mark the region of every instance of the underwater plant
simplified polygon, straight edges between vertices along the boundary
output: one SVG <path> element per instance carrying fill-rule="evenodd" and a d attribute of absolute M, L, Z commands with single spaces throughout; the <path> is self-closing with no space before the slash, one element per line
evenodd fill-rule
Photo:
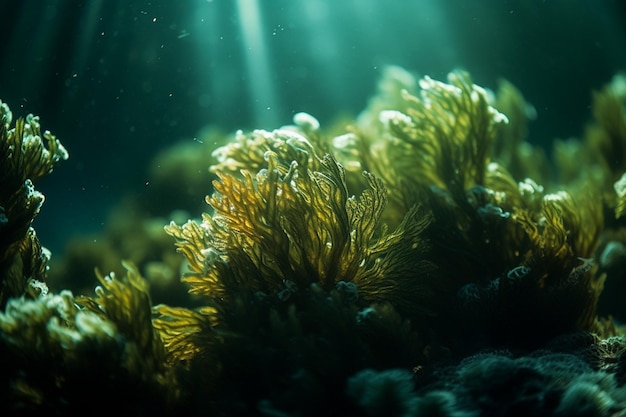
<path fill-rule="evenodd" d="M 164 226 L 186 263 L 181 280 L 198 305 L 153 305 L 150 287 L 135 264 L 124 261 L 125 274 L 96 274 L 100 284 L 93 295 L 74 296 L 71 292 L 11 295 L 0 317 L 0 359 L 6 372 L 1 395 L 11 414 L 24 410 L 76 411 L 111 390 L 106 407 L 111 411 L 122 404 L 141 414 L 301 416 L 326 414 L 359 416 L 480 415 L 505 416 L 517 409 L 535 415 L 614 415 L 626 407 L 624 330 L 611 318 L 598 315 L 598 302 L 608 275 L 620 275 L 601 256 L 610 242 L 621 243 L 620 193 L 609 194 L 621 174 L 618 168 L 597 170 L 592 179 L 569 176 L 571 183 L 554 182 L 546 169 L 528 162 L 545 154 L 524 141 L 529 107 L 515 87 L 503 81 L 495 95 L 473 83 L 467 71 L 453 71 L 445 82 L 425 77 L 418 81 L 400 68 L 390 68 L 370 104 L 344 133 L 330 137 L 311 114 L 297 113 L 293 124 L 273 131 L 237 132 L 232 141 L 215 150 L 206 178 L 214 178 L 201 218 Z M 613 132 L 623 121 L 613 111 L 610 120 L 600 116 L 602 131 Z M 582 146 L 594 147 L 600 140 L 586 138 Z M 612 147 L 620 146 L 619 134 L 612 134 Z M 593 158 L 601 162 L 609 154 L 598 151 Z M 598 98 L 593 109 L 605 109 Z M 95 389 L 85 393 L 85 380 Z M 568 164 L 562 153 L 559 164 Z"/>
<path fill-rule="evenodd" d="M 325 140 L 315 119 L 299 114 L 294 125 L 274 131 L 240 132 L 234 142 L 216 151 L 214 194 L 206 198 L 211 210 L 201 221 L 166 227 L 189 262 L 190 270 L 183 279 L 193 293 L 206 297 L 206 307 L 194 311 L 157 305 L 156 324 L 174 361 L 217 361 L 228 354 L 214 356 L 217 350 L 238 351 L 230 343 L 258 346 L 260 337 L 275 350 L 297 358 L 308 349 L 282 341 L 322 332 L 319 321 L 327 315 L 310 304 L 317 294 L 343 294 L 342 302 L 352 307 L 352 327 L 383 306 L 406 319 L 415 350 L 401 366 L 425 372 L 434 364 L 460 358 L 484 348 L 536 349 L 557 335 L 583 331 L 611 334 L 613 328 L 596 317 L 596 306 L 604 278 L 595 274 L 593 258 L 603 221 L 601 198 L 595 195 L 576 197 L 564 190 L 549 193 L 529 178 L 517 183 L 492 154 L 498 127 L 508 119 L 494 108 L 486 91 L 474 85 L 466 72 L 451 73 L 448 84 L 427 78 L 421 80 L 419 97 L 403 91 L 404 110 L 384 110 L 375 131 L 382 134 L 375 139 L 355 128 L 348 138 Z M 256 357 L 243 368 L 254 369 L 269 360 L 245 349 L 236 358 Z M 221 364 L 204 375 L 246 375 Z M 341 380 L 374 364 L 363 362 L 332 378 Z M 281 386 L 275 379 L 289 378 L 274 369 L 260 386 Z M 294 374 L 320 360 L 308 358 L 286 369 Z M 291 334 L 272 334 L 286 326 L 281 320 L 294 321 Z M 361 198 L 349 197 L 348 184 L 356 185 Z M 262 394 L 249 392 L 246 400 L 262 401 Z M 302 329 L 304 317 L 315 317 L 309 329 Z M 367 167 L 360 180 L 355 178 L 357 168 Z M 316 384 L 321 386 L 327 375 L 316 375 Z M 282 411 L 294 406 L 270 403 Z M 341 337 L 343 349 L 354 344 Z M 385 221 L 396 226 L 390 234 Z M 554 299 L 559 299 L 559 309 L 554 309 Z M 252 327 L 245 317 L 255 317 Z M 175 329 L 184 328 L 185 338 Z M 365 347 L 372 341 L 361 340 Z M 330 152 L 318 155 L 319 149 Z"/>
<path fill-rule="evenodd" d="M 145 281 L 132 266 L 127 265 L 128 273 L 122 277 L 97 275 L 102 286 L 96 288 L 96 297 L 75 297 L 66 289 L 58 294 L 42 294 L 37 299 L 11 298 L 0 317 L 0 360 L 3 370 L 0 397 L 7 415 L 38 411 L 58 412 L 74 412 L 97 405 L 101 412 L 114 412 L 122 407 L 126 410 L 134 410 L 138 413 L 153 412 L 170 413 L 178 395 L 175 374 L 165 365 L 163 346 L 151 323 L 151 305 Z"/>
<path fill-rule="evenodd" d="M 508 154 L 518 153 L 522 134 L 523 98 L 505 84 L 500 93 L 500 103 L 507 103 L 516 124 L 509 129 L 508 118 L 494 108 L 495 101 L 487 91 L 473 84 L 467 72 L 450 73 L 448 84 L 425 77 L 419 83 L 421 88 L 418 97 L 400 90 L 405 102 L 404 111 L 386 110 L 377 115 L 361 116 L 370 126 L 375 116 L 379 118 L 378 136 L 370 136 L 371 130 L 362 132 L 355 130 L 350 141 L 341 141 L 340 155 L 346 157 L 345 166 L 358 166 L 354 161 L 367 161 L 367 166 L 373 173 L 382 177 L 390 192 L 391 208 L 385 219 L 392 220 L 413 204 L 420 203 L 429 209 L 432 218 L 423 235 L 430 245 L 428 259 L 436 265 L 436 279 L 429 280 L 427 287 L 433 295 L 427 302 L 438 305 L 437 317 L 445 321 L 433 325 L 439 328 L 449 328 L 451 337 L 459 341 L 461 332 L 482 345 L 514 342 L 542 344 L 557 328 L 561 331 L 588 330 L 595 326 L 595 308 L 603 279 L 589 273 L 603 221 L 602 197 L 590 191 L 571 193 L 564 189 L 548 193 L 543 186 L 524 176 L 522 157 L 517 157 L 517 175 L 523 178 L 517 182 L 499 160 L 512 160 L 503 150 L 502 137 L 517 138 L 508 145 Z M 551 305 L 554 298 L 563 299 L 563 309 L 555 313 Z"/>
<path fill-rule="evenodd" d="M 34 297 L 48 291 L 45 284 L 46 268 L 50 255 L 48 250 L 41 246 L 34 230 L 31 226 L 44 201 L 44 195 L 34 188 L 34 184 L 41 178 L 50 173 L 59 162 L 68 158 L 68 153 L 58 139 L 48 131 L 41 132 L 39 117 L 29 114 L 26 119 L 18 118 L 12 127 L 12 114 L 7 105 L 0 101 L 0 307 L 4 306 L 9 298 L 18 297 L 26 293 Z"/>
<path fill-rule="evenodd" d="M 7 105 L 0 102 L 2 121 L 0 125 L 0 299 L 2 310 L 0 314 L 0 360 L 3 371 L 0 397 L 7 415 L 32 411 L 62 411 L 70 405 L 72 410 L 95 404 L 103 393 L 119 391 L 118 396 L 125 391 L 123 384 L 127 382 L 128 401 L 131 397 L 144 409 L 150 409 L 149 404 L 163 403 L 169 396 L 153 387 L 167 386 L 169 391 L 175 385 L 162 373 L 163 361 L 159 356 L 162 345 L 156 333 L 152 330 L 150 302 L 145 283 L 131 267 L 124 280 L 99 276 L 102 285 L 95 298 L 75 298 L 68 290 L 55 294 L 49 291 L 46 283 L 47 267 L 51 253 L 40 244 L 32 224 L 44 201 L 44 196 L 34 188 L 34 183 L 51 172 L 59 162 L 68 158 L 68 153 L 58 139 L 47 130 L 42 133 L 38 117 L 32 115 L 17 119 L 11 128 L 12 115 Z"/>

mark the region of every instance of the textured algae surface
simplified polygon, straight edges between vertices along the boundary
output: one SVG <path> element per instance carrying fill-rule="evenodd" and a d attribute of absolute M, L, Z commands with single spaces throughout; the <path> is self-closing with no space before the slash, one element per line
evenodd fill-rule
<path fill-rule="evenodd" d="M 526 141 L 529 106 L 518 89 L 503 80 L 495 93 L 475 85 L 467 71 L 453 71 L 444 82 L 426 76 L 418 80 L 401 68 L 389 67 L 367 107 L 353 120 L 324 129 L 312 115 L 296 113 L 292 124 L 277 129 L 219 134 L 221 147 L 202 151 L 203 158 L 183 158 L 190 153 L 171 153 L 170 172 L 195 172 L 194 166 L 211 166 L 196 177 L 187 174 L 189 191 L 207 186 L 204 213 L 191 220 L 180 214 L 162 229 L 144 215 L 139 202 L 125 202 L 122 219 L 104 241 L 117 242 L 97 249 L 83 245 L 59 268 L 68 280 L 85 280 L 85 264 L 96 268 L 96 291 L 48 290 L 63 279 L 48 267 L 49 253 L 39 242 L 31 225 L 44 200 L 32 185 L 68 156 L 61 143 L 32 116 L 13 122 L 7 106 L 2 104 L 0 216 L 1 274 L 0 354 L 3 370 L 1 397 L 8 416 L 26 411 L 75 412 L 96 404 L 102 411 L 130 410 L 138 414 L 241 415 L 299 416 L 324 414 L 364 416 L 473 415 L 620 415 L 626 406 L 625 341 L 620 323 L 626 314 L 619 297 L 605 298 L 603 287 L 623 288 L 626 255 L 623 217 L 625 210 L 626 89 L 621 75 L 593 95 L 593 119 L 579 139 L 555 142 L 552 160 Z M 163 182 L 163 194 L 170 202 L 172 178 Z M 104 274 L 98 266 L 116 263 L 120 268 Z M 163 250 L 168 241 L 178 255 Z"/>

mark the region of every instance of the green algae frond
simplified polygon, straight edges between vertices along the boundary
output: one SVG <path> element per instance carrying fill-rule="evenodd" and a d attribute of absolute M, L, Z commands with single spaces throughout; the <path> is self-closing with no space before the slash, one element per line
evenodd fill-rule
<path fill-rule="evenodd" d="M 43 194 L 36 190 L 34 185 L 39 179 L 48 174 L 63 160 L 68 159 L 68 153 L 58 139 L 48 131 L 42 132 L 39 117 L 29 114 L 26 119 L 18 118 L 12 127 L 12 114 L 6 104 L 0 101 L 0 306 L 4 305 L 9 298 L 19 296 L 25 293 L 33 295 L 40 293 L 45 286 L 46 266 L 50 256 L 49 252 L 40 245 L 35 232 L 31 225 L 45 200 Z"/>
<path fill-rule="evenodd" d="M 278 131 L 270 134 L 257 132 L 254 142 L 264 137 L 274 149 L 264 152 L 264 164 L 255 174 L 245 169 L 241 169 L 241 178 L 218 172 L 220 179 L 214 183 L 216 193 L 207 199 L 215 213 L 204 216 L 202 227 L 187 225 L 181 229 L 173 225 L 166 229 L 178 239 L 180 250 L 187 254 L 193 272 L 184 279 L 191 284 L 191 291 L 214 297 L 225 297 L 241 288 L 251 289 L 273 295 L 281 293 L 288 297 L 287 281 L 300 288 L 315 283 L 328 291 L 341 281 L 354 283 L 363 288 L 362 295 L 371 297 L 392 283 L 379 284 L 376 279 L 400 279 L 401 274 L 390 274 L 399 243 L 408 239 L 418 259 L 420 255 L 419 231 L 425 227 L 427 219 L 416 221 L 416 213 L 411 213 L 410 228 L 405 225 L 395 232 L 388 234 L 379 220 L 386 204 L 386 190 L 381 180 L 368 173 L 364 173 L 368 187 L 358 198 L 350 195 L 346 186 L 344 168 L 330 155 L 319 158 L 306 138 L 294 134 Z M 198 250 L 205 255 L 200 259 L 188 255 L 197 254 Z M 223 272 L 224 267 L 232 272 Z"/>
<path fill-rule="evenodd" d="M 4 372 L 1 397 L 11 413 L 46 409 L 76 411 L 82 406 L 103 403 L 102 395 L 116 395 L 100 406 L 102 411 L 111 411 L 123 404 L 133 408 L 166 412 L 178 394 L 175 376 L 165 365 L 163 345 L 151 324 L 151 306 L 145 282 L 132 265 L 126 265 L 129 274 L 120 278 L 113 276 L 99 276 L 102 286 L 96 289 L 96 297 L 74 297 L 69 290 L 56 294 L 40 295 L 37 299 L 14 298 L 9 301 L 4 312 L 0 314 L 0 350 Z"/>

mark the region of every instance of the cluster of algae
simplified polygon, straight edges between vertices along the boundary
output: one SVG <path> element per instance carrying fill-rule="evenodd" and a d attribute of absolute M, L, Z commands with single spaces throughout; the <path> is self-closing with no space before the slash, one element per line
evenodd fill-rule
<path fill-rule="evenodd" d="M 45 283 L 46 265 L 51 254 L 41 246 L 34 230 L 31 226 L 44 201 L 44 195 L 35 189 L 34 183 L 47 174 L 61 161 L 68 158 L 68 153 L 55 136 L 48 131 L 42 133 L 38 116 L 29 115 L 26 119 L 18 119 L 13 127 L 9 130 L 12 118 L 8 105 L 0 101 L 0 271 L 0 306 L 4 307 L 9 298 L 21 296 L 26 293 L 32 296 L 48 292 Z M 47 148 L 42 141 L 46 140 Z"/>
<path fill-rule="evenodd" d="M 9 131 L 10 113 L 3 106 L 1 204 L 3 312 L 0 316 L 0 358 L 3 374 L 0 396 L 8 414 L 29 410 L 67 412 L 93 407 L 112 412 L 122 409 L 142 414 L 303 416 L 307 415 L 398 416 L 555 415 L 616 416 L 626 408 L 626 343 L 619 322 L 625 313 L 616 302 L 614 317 L 597 314 L 604 284 L 625 282 L 626 236 L 623 222 L 626 206 L 626 92 L 622 76 L 594 95 L 594 120 L 581 140 L 556 143 L 551 167 L 542 151 L 525 141 L 529 107 L 515 87 L 503 81 L 495 95 L 473 84 L 466 71 L 451 72 L 446 83 L 425 77 L 418 81 L 400 68 L 389 68 L 368 108 L 339 134 L 327 134 L 310 114 L 296 114 L 293 124 L 274 131 L 241 132 L 213 153 L 210 170 L 215 178 L 206 213 L 199 219 L 165 226 L 187 266 L 182 279 L 199 306 L 152 305 L 149 285 L 133 262 L 124 262 L 125 273 L 96 274 L 100 284 L 92 296 L 44 291 L 47 255 L 29 227 L 42 201 L 30 184 L 67 156 L 59 142 L 47 132 L 48 148 L 43 146 L 37 118 L 20 119 Z"/>

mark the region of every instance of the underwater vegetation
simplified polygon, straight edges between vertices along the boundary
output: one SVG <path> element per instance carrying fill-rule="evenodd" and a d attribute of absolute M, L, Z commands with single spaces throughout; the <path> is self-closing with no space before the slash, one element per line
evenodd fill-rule
<path fill-rule="evenodd" d="M 467 71 L 452 71 L 446 81 L 415 77 L 400 68 L 389 67 L 365 110 L 337 134 L 329 134 L 312 115 L 296 113 L 292 124 L 272 131 L 237 132 L 207 157 L 201 183 L 210 177 L 204 213 L 198 218 L 170 223 L 163 228 L 179 254 L 179 262 L 161 259 L 170 270 L 184 268 L 179 287 L 187 289 L 194 303 L 154 303 L 151 276 L 162 235 L 147 233 L 153 222 L 132 215 L 128 235 L 143 252 L 118 252 L 123 270 L 105 274 L 96 270 L 97 288 L 79 295 L 67 290 L 47 291 L 47 254 L 30 226 L 44 199 L 31 185 L 68 155 L 51 133 L 42 133 L 36 116 L 13 122 L 6 104 L 0 129 L 0 218 L 1 266 L 0 361 L 3 371 L 0 393 L 4 416 L 33 410 L 62 414 L 96 406 L 102 412 L 130 411 L 136 414 L 305 416 L 322 415 L 371 416 L 509 416 L 626 416 L 626 341 L 621 323 L 626 317 L 621 296 L 626 286 L 626 235 L 623 217 L 626 211 L 626 83 L 621 75 L 593 96 L 593 118 L 581 139 L 556 142 L 552 161 L 525 140 L 531 109 L 515 86 L 503 80 L 495 93 L 475 85 Z M 176 173 L 187 162 L 177 154 L 170 169 Z M 604 286 L 616 288 L 614 299 L 602 299 Z M 120 230 L 112 235 L 119 244 L 126 236 Z"/>
<path fill-rule="evenodd" d="M 44 201 L 44 195 L 35 189 L 34 184 L 41 178 L 50 173 L 59 162 L 68 158 L 68 153 L 58 140 L 48 130 L 42 133 L 39 118 L 32 115 L 17 120 L 11 128 L 12 114 L 7 104 L 0 101 L 0 190 L 0 286 L 0 306 L 4 307 L 9 298 L 21 296 L 27 294 L 33 297 L 48 292 L 45 283 L 46 267 L 50 254 L 41 246 L 34 230 L 31 226 Z"/>

